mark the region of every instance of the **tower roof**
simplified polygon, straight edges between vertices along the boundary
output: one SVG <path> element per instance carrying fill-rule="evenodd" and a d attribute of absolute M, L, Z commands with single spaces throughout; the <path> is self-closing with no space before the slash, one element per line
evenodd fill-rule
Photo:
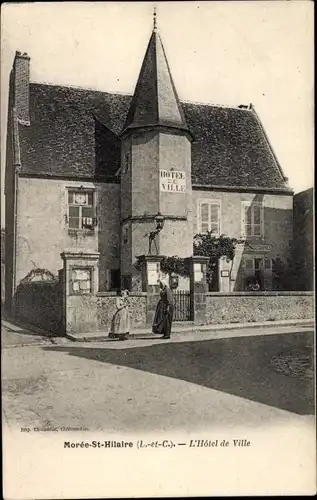
<path fill-rule="evenodd" d="M 134 93 L 127 117 L 123 128 L 122 133 L 132 129 L 157 126 L 183 130 L 190 134 L 186 121 L 176 90 L 161 39 L 157 30 L 155 20 L 153 31 L 148 45 Z"/>

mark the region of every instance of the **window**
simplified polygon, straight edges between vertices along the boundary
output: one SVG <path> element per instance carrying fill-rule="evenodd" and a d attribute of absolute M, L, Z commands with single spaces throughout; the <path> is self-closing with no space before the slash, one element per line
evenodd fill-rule
<path fill-rule="evenodd" d="M 114 270 L 110 270 L 110 290 L 115 290 L 119 288 L 120 288 L 121 282 L 120 269 L 116 269 Z"/>
<path fill-rule="evenodd" d="M 263 207 L 261 203 L 253 202 L 242 202 L 242 208 L 241 223 L 242 227 L 241 229 L 242 237 L 252 237 L 250 236 L 259 237 L 264 237 L 263 212 Z"/>
<path fill-rule="evenodd" d="M 248 258 L 244 258 L 242 262 L 242 266 L 244 267 L 247 272 L 251 272 L 255 273 L 264 269 L 265 273 L 271 271 L 272 267 L 272 261 L 269 259 L 265 259 L 261 257 L 250 257 Z"/>
<path fill-rule="evenodd" d="M 91 190 L 68 190 L 68 225 L 69 229 L 75 230 L 90 229 L 92 230 L 96 224 L 94 209 L 94 192 Z"/>
<path fill-rule="evenodd" d="M 271 271 L 272 269 L 272 261 L 270 258 L 269 260 L 265 260 L 265 270 L 267 271 Z"/>
<path fill-rule="evenodd" d="M 206 200 L 206 201 L 201 200 L 198 204 L 198 233 L 204 233 L 208 231 L 212 231 L 215 236 L 220 236 L 220 201 L 210 201 Z"/>

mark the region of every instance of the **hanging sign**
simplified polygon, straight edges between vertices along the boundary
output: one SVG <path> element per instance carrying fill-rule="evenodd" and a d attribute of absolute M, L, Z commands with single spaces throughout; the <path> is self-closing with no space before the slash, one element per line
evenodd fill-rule
<path fill-rule="evenodd" d="M 165 170 L 160 170 L 160 191 L 163 192 L 178 193 L 182 194 L 186 192 L 186 173 L 182 171 L 178 171 L 172 170 L 171 171 Z"/>
<path fill-rule="evenodd" d="M 272 245 L 268 244 L 263 244 L 255 245 L 257 244 L 253 244 L 249 246 L 248 251 L 248 252 L 252 251 L 257 252 L 268 252 L 272 250 Z"/>

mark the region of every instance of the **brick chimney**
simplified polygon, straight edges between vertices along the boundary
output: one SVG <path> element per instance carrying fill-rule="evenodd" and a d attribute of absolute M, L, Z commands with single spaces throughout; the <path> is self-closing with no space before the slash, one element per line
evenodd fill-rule
<path fill-rule="evenodd" d="M 11 75 L 11 84 L 13 103 L 12 103 L 15 108 L 17 117 L 20 123 L 27 125 L 31 124 L 30 123 L 29 112 L 29 85 L 30 63 L 30 57 L 25 53 L 21 54 L 21 52 L 16 51 L 13 65 L 13 69 Z"/>

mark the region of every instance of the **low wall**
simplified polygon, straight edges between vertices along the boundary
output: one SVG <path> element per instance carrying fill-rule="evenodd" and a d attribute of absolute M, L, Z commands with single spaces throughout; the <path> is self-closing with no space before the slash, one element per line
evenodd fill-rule
<path fill-rule="evenodd" d="M 109 332 L 111 320 L 116 310 L 116 294 L 113 292 L 101 292 L 96 295 L 73 295 L 67 297 L 66 312 L 66 333 L 81 333 L 98 331 Z M 146 325 L 147 293 L 131 293 L 129 297 L 129 305 L 131 329 Z"/>
<path fill-rule="evenodd" d="M 66 333 L 85 333 L 91 331 L 95 331 L 98 329 L 97 312 L 97 303 L 95 295 L 72 295 L 66 297 L 65 321 Z"/>
<path fill-rule="evenodd" d="M 206 300 L 206 324 L 231 323 L 239 323 L 284 320 L 310 319 L 314 317 L 314 296 L 312 292 L 245 292 L 223 293 L 207 293 Z"/>
<path fill-rule="evenodd" d="M 40 282 L 33 282 L 20 284 L 15 295 L 15 316 L 26 323 L 42 328 L 47 331 L 58 333 L 62 333 L 63 329 L 62 322 L 63 318 L 62 295 L 61 287 L 59 283 Z"/>
<path fill-rule="evenodd" d="M 99 292 L 96 297 L 97 305 L 97 330 L 109 331 L 111 320 L 116 310 L 116 294 L 111 292 L 105 293 Z M 129 308 L 131 329 L 146 325 L 147 303 L 147 294 L 143 292 L 137 292 L 129 294 Z"/>

